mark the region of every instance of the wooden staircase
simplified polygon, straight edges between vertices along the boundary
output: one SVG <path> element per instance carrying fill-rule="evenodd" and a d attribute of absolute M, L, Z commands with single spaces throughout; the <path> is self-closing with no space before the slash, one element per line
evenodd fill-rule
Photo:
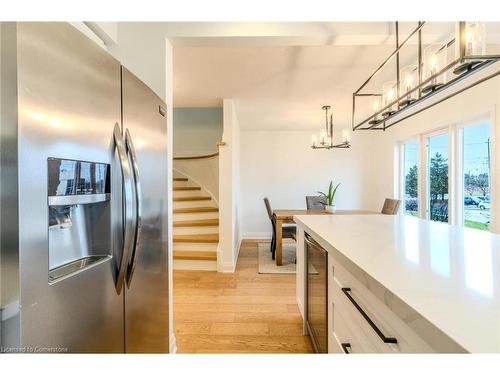
<path fill-rule="evenodd" d="M 173 178 L 173 247 L 174 269 L 193 270 L 209 270 L 213 271 L 217 269 L 217 250 L 219 239 L 219 215 L 218 208 L 215 201 L 199 186 L 191 182 L 187 177 L 177 176 Z"/>

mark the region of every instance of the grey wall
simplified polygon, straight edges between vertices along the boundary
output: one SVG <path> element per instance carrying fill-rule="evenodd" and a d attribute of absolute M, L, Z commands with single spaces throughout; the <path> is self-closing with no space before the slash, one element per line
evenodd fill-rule
<path fill-rule="evenodd" d="M 223 113 L 222 108 L 174 108 L 174 136 L 173 145 L 175 157 L 184 156 L 196 156 L 216 153 L 218 150 L 216 143 L 222 139 L 223 125 Z"/>

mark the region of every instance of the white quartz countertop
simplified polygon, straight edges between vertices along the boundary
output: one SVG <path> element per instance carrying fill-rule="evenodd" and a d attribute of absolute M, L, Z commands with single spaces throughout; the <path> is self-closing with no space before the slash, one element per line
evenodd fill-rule
<path fill-rule="evenodd" d="M 300 215 L 294 217 L 295 222 L 307 232 L 327 250 L 335 249 L 389 290 L 404 302 L 469 352 L 500 352 L 500 236 L 487 232 L 419 219 L 401 215 L 396 216 L 384 215 Z"/>

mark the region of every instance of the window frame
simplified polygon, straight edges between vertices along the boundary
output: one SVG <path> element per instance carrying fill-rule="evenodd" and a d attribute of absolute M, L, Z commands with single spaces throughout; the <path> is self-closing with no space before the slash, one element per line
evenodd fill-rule
<path fill-rule="evenodd" d="M 399 164 L 398 193 L 397 195 L 401 201 L 402 209 L 406 213 L 405 196 L 406 187 L 405 170 L 404 172 L 405 164 L 405 145 L 409 143 L 414 143 L 417 147 L 417 200 L 418 204 L 417 211 L 417 217 L 421 218 L 422 213 L 421 198 L 422 190 L 420 169 L 421 165 L 421 136 L 415 136 L 406 139 L 403 141 L 399 142 L 398 153 L 399 151 Z"/>
<path fill-rule="evenodd" d="M 494 170 L 494 163 L 493 159 L 494 151 L 493 145 L 494 137 L 494 126 L 491 117 L 486 115 L 481 115 L 455 125 L 456 129 L 455 139 L 457 147 L 457 160 L 456 164 L 457 186 L 457 196 L 455 217 L 458 225 L 464 226 L 464 182 L 463 159 L 464 155 L 463 140 L 463 129 L 479 125 L 483 122 L 487 122 L 490 127 L 490 137 L 491 141 L 490 146 L 490 153 L 491 157 L 490 162 L 490 168 L 489 172 L 490 176 L 490 221 L 489 232 L 492 232 L 493 208 L 493 202 L 494 178 L 493 174 Z"/>
<path fill-rule="evenodd" d="M 423 186 L 422 202 L 425 209 L 421 217 L 424 219 L 430 220 L 430 199 L 429 195 L 430 191 L 429 182 L 430 184 L 429 175 L 430 171 L 429 146 L 429 140 L 433 137 L 443 135 L 447 135 L 448 139 L 448 161 L 447 159 L 448 171 L 448 223 L 452 225 L 453 221 L 452 216 L 454 190 L 453 187 L 452 168 L 451 161 L 454 156 L 452 145 L 452 126 L 447 126 L 422 134 L 422 143 L 426 146 L 421 148 L 423 156 L 421 166 L 423 172 L 424 170 L 426 174 L 422 174 Z"/>
<path fill-rule="evenodd" d="M 429 169 L 428 162 L 430 162 L 428 154 L 429 138 L 444 134 L 448 134 L 448 224 L 464 226 L 464 209 L 463 152 L 463 129 L 469 127 L 478 125 L 482 122 L 488 122 L 490 126 L 491 141 L 490 146 L 491 161 L 490 170 L 490 196 L 491 208 L 489 232 L 500 233 L 500 215 L 497 211 L 497 201 L 500 202 L 499 197 L 495 196 L 498 194 L 496 164 L 496 149 L 495 138 L 497 134 L 496 123 L 496 107 L 489 110 L 443 126 L 437 127 L 431 131 L 421 133 L 397 141 L 397 165 L 396 170 L 398 174 L 395 183 L 396 196 L 402 201 L 404 211 L 405 180 L 404 169 L 404 145 L 408 143 L 413 142 L 417 144 L 418 190 L 418 218 L 430 220 L 429 213 Z"/>

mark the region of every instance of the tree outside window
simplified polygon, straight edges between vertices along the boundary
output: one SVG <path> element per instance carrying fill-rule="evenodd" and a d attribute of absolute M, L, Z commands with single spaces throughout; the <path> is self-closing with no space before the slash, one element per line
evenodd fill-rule
<path fill-rule="evenodd" d="M 409 142 L 404 144 L 404 191 L 405 214 L 412 216 L 418 216 L 418 145 L 414 142 Z"/>
<path fill-rule="evenodd" d="M 448 220 L 448 159 L 445 158 L 438 151 L 432 158 L 431 156 L 429 173 L 430 183 L 430 216 L 431 220 L 447 222 Z"/>

